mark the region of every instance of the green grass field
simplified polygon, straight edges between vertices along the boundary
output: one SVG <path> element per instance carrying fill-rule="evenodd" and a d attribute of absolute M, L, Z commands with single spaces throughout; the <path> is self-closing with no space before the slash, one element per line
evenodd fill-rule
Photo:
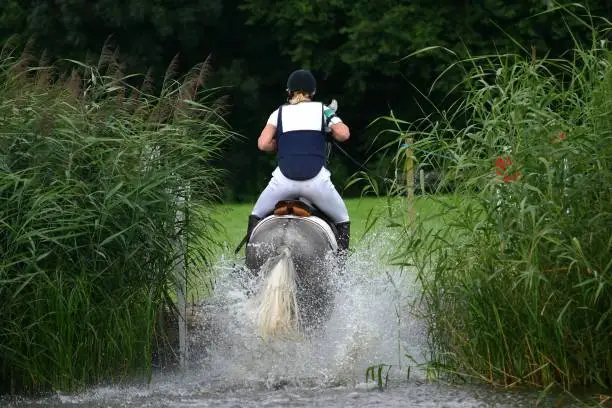
<path fill-rule="evenodd" d="M 253 207 L 254 203 L 242 203 L 240 204 L 227 204 L 221 205 L 216 208 L 214 217 L 220 222 L 223 227 L 222 235 L 219 240 L 225 243 L 226 248 L 230 250 L 235 249 L 246 233 L 247 219 Z M 364 198 L 354 198 L 345 200 L 351 219 L 351 233 L 352 239 L 351 243 L 357 244 L 365 232 L 369 219 L 385 210 L 387 203 L 386 198 L 366 197 Z"/>
<path fill-rule="evenodd" d="M 253 207 L 254 203 L 233 203 L 219 205 L 212 209 L 212 217 L 220 223 L 221 230 L 215 240 L 223 245 L 214 249 L 213 263 L 222 257 L 233 258 L 235 249 L 243 238 L 246 232 L 248 217 Z M 367 197 L 365 198 L 345 199 L 351 221 L 351 248 L 355 248 L 366 232 L 373 219 L 386 211 L 387 205 L 387 198 Z M 195 278 L 190 287 L 188 297 L 193 301 L 202 299 L 210 295 L 211 283 L 211 276 L 205 275 Z M 244 255 L 244 246 L 237 256 L 240 257 Z"/>
<path fill-rule="evenodd" d="M 388 226 L 394 222 L 401 224 L 408 215 L 408 206 L 405 198 L 394 198 L 390 200 L 385 197 L 362 197 L 345 199 L 351 221 L 351 248 L 357 247 L 366 234 L 374 227 Z M 217 239 L 224 244 L 224 248 L 218 251 L 219 255 L 233 252 L 246 233 L 247 219 L 253 207 L 253 203 L 243 203 L 239 204 L 223 204 L 215 208 L 213 217 L 222 225 L 221 236 Z M 443 218 L 439 218 L 442 207 L 436 202 L 440 197 L 434 199 L 431 195 L 422 197 L 415 197 L 414 201 L 415 213 L 430 219 L 430 225 L 435 226 L 443 222 Z M 441 198 L 445 200 L 451 196 Z M 388 210 L 391 206 L 392 211 Z"/>
<path fill-rule="evenodd" d="M 392 224 L 403 225 L 408 214 L 408 207 L 406 198 L 368 197 L 345 199 L 351 221 L 351 249 L 356 250 L 367 234 L 375 229 L 386 228 Z M 223 245 L 214 250 L 213 264 L 223 256 L 227 259 L 234 258 L 234 250 L 243 238 L 246 230 L 248 216 L 252 209 L 254 203 L 230 203 L 219 205 L 212 209 L 212 217 L 220 223 L 221 230 L 215 240 Z M 436 202 L 440 199 L 446 201 L 450 197 L 442 196 L 435 198 L 430 196 L 415 197 L 414 202 L 415 213 L 428 219 L 427 223 L 433 227 L 438 228 L 445 219 L 438 216 L 443 214 L 443 207 Z M 197 278 L 192 282 L 188 297 L 194 301 L 210 296 L 211 282 L 211 276 L 205 275 Z M 244 246 L 236 257 L 241 258 L 244 254 Z"/>

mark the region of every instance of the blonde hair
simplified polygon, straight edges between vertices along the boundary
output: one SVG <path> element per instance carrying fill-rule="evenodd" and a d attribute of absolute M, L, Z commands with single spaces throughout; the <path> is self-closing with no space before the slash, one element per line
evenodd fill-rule
<path fill-rule="evenodd" d="M 289 96 L 289 103 L 291 104 L 295 104 L 306 101 L 310 101 L 311 99 L 311 95 L 300 91 L 296 91 Z"/>

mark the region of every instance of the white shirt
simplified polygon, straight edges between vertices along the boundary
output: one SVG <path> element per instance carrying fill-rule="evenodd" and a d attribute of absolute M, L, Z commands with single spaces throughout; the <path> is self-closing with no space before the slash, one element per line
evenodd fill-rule
<path fill-rule="evenodd" d="M 321 130 L 321 125 L 326 122 L 331 116 L 331 119 L 325 127 L 325 132 L 330 132 L 330 126 L 342 122 L 341 118 L 334 116 L 335 112 L 332 109 L 326 106 L 322 110 L 322 102 L 301 102 L 293 105 L 289 104 L 282 107 L 282 127 L 284 132 L 299 130 Z M 267 124 L 277 127 L 278 112 L 277 108 L 269 117 Z"/>

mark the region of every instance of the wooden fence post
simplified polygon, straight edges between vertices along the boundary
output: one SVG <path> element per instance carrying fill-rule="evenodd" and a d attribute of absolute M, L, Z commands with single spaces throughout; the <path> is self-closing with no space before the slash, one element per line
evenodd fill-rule
<path fill-rule="evenodd" d="M 179 189 L 177 200 L 176 229 L 178 234 L 177 241 L 177 246 L 179 257 L 178 261 L 175 267 L 175 271 L 177 302 L 177 306 L 179 314 L 178 318 L 179 340 L 179 364 L 182 370 L 186 368 L 188 352 L 187 335 L 186 308 L 186 297 L 187 293 L 185 255 L 186 257 L 185 226 L 185 216 L 184 207 L 186 204 L 186 195 L 189 194 L 189 186 Z"/>
<path fill-rule="evenodd" d="M 424 195 L 425 193 L 425 173 L 423 168 L 422 167 L 419 171 L 419 175 L 420 187 L 421 195 Z"/>

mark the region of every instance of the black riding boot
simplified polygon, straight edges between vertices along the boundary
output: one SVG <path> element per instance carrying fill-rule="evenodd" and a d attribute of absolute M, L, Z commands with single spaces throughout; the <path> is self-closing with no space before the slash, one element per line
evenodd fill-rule
<path fill-rule="evenodd" d="M 350 221 L 336 224 L 335 225 L 337 231 L 337 235 L 338 251 L 348 251 L 349 247 L 350 235 Z"/>
<path fill-rule="evenodd" d="M 246 236 L 246 244 L 248 245 L 253 230 L 257 224 L 261 219 L 261 218 L 252 214 L 250 214 L 248 220 L 248 224 Z"/>
<path fill-rule="evenodd" d="M 338 258 L 340 263 L 340 267 L 343 271 L 348 253 L 350 237 L 350 221 L 336 224 L 335 225 L 337 232 L 337 238 L 336 236 L 338 247 Z"/>

